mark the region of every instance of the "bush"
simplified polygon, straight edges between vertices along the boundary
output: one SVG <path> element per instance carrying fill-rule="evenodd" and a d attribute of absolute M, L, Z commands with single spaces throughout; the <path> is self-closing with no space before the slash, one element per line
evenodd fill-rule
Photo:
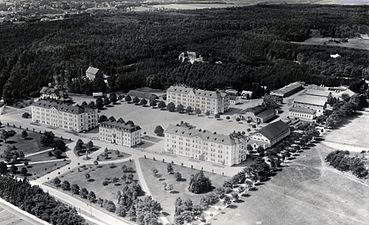
<path fill-rule="evenodd" d="M 164 132 L 164 128 L 163 130 L 162 126 L 159 125 L 155 127 L 154 133 L 158 136 L 163 136 Z"/>

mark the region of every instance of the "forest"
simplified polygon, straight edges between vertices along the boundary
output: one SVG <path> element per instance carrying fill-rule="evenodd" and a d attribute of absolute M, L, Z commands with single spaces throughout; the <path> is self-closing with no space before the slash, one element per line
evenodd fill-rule
<path fill-rule="evenodd" d="M 67 19 L 62 21 L 42 22 L 20 24 L 0 23 L 0 96 L 8 103 L 31 96 L 38 96 L 40 88 L 53 81 L 53 76 L 62 76 L 71 92 L 90 94 L 94 91 L 101 91 L 101 85 L 82 78 L 86 69 L 91 65 L 103 70 L 109 77 L 109 87 L 111 91 L 125 91 L 144 86 L 155 88 L 165 88 L 174 83 L 183 83 L 199 88 L 212 89 L 230 87 L 240 90 L 252 90 L 257 98 L 268 91 L 297 80 L 320 84 L 331 85 L 349 84 L 363 78 L 369 78 L 369 51 L 337 47 L 300 45 L 291 42 L 301 42 L 315 34 L 323 37 L 344 38 L 356 37 L 369 32 L 369 6 L 278 5 L 256 5 L 251 7 L 181 11 L 141 12 L 120 12 L 114 15 L 87 16 Z M 181 63 L 178 59 L 179 54 L 185 51 L 193 51 L 204 58 L 204 63 Z M 334 59 L 329 55 L 338 53 L 342 57 Z M 266 86 L 267 90 L 260 87 Z"/>

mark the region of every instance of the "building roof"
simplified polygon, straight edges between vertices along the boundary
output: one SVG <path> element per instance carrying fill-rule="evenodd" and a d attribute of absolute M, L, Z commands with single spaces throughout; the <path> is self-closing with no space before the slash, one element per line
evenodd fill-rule
<path fill-rule="evenodd" d="M 100 122 L 100 126 L 104 127 L 113 128 L 119 129 L 128 132 L 133 132 L 141 129 L 141 127 L 137 125 L 136 125 L 131 121 L 124 122 L 122 119 L 122 121 L 116 120 L 118 121 L 113 121 L 107 120 L 109 121 L 105 121 L 101 123 Z"/>
<path fill-rule="evenodd" d="M 298 107 L 293 107 L 289 109 L 292 112 L 303 113 L 312 115 L 316 114 L 316 110 L 306 108 Z"/>
<path fill-rule="evenodd" d="M 271 94 L 275 94 L 284 96 L 285 95 L 298 89 L 302 89 L 303 88 L 301 83 L 299 82 L 296 82 L 289 84 L 279 89 L 275 90 L 272 91 Z"/>
<path fill-rule="evenodd" d="M 49 109 L 54 108 L 59 111 L 76 114 L 79 114 L 91 112 L 95 112 L 95 110 L 88 106 L 83 106 L 75 105 L 67 103 L 60 102 L 51 100 L 38 100 L 40 101 L 33 102 L 32 105 L 38 107 L 45 108 Z"/>
<path fill-rule="evenodd" d="M 308 90 L 304 93 L 307 95 L 320 96 L 324 97 L 328 97 L 331 92 L 331 91 L 324 89 L 325 90 L 319 89 L 306 89 Z"/>
<path fill-rule="evenodd" d="M 229 98 L 231 100 L 236 100 L 241 98 L 241 96 L 234 95 L 230 95 Z"/>
<path fill-rule="evenodd" d="M 167 89 L 167 91 L 187 94 L 191 92 L 192 91 L 195 95 L 204 97 L 211 98 L 223 97 L 227 95 L 225 92 L 214 91 L 210 91 L 206 90 L 192 88 L 184 85 L 173 85 Z"/>
<path fill-rule="evenodd" d="M 310 105 L 325 106 L 325 105 L 327 101 L 327 97 L 318 96 L 310 95 L 309 95 L 304 94 L 302 95 L 297 96 L 294 100 L 295 103 L 310 104 Z"/>
<path fill-rule="evenodd" d="M 260 118 L 267 118 L 271 116 L 274 116 L 275 114 L 275 110 L 273 109 L 267 109 L 255 115 L 256 116 Z"/>
<path fill-rule="evenodd" d="M 99 71 L 99 69 L 91 66 L 90 65 L 86 71 L 86 75 L 88 78 L 93 80 L 93 78 L 94 80 L 96 75 Z"/>
<path fill-rule="evenodd" d="M 244 112 L 250 112 L 255 114 L 255 115 L 260 113 L 268 109 L 267 108 L 265 105 L 257 105 L 257 106 L 245 109 Z"/>
<path fill-rule="evenodd" d="M 190 138 L 197 137 L 201 138 L 203 141 L 216 143 L 226 145 L 232 145 L 235 143 L 235 139 L 230 135 L 218 134 L 215 132 L 211 132 L 207 130 L 197 129 L 193 127 L 189 127 L 184 125 L 180 125 L 176 124 L 178 125 L 169 125 L 165 132 L 166 133 Z"/>
<path fill-rule="evenodd" d="M 260 133 L 264 136 L 270 140 L 272 140 L 290 131 L 289 125 L 280 120 L 279 121 L 269 124 L 266 126 L 260 129 L 259 132 Z"/>
<path fill-rule="evenodd" d="M 158 97 L 158 96 L 149 92 L 142 91 L 136 90 L 130 90 L 128 93 L 128 95 L 135 97 L 149 99 L 154 98 L 152 99 L 157 99 Z"/>

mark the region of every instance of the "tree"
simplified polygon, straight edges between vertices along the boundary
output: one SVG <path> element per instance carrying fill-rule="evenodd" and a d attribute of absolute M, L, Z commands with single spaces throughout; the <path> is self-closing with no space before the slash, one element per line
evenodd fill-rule
<path fill-rule="evenodd" d="M 56 176 L 53 180 L 53 184 L 57 187 L 59 187 L 61 183 L 61 180 L 57 177 Z"/>
<path fill-rule="evenodd" d="M 91 101 L 90 102 L 88 105 L 89 107 L 94 109 L 95 107 L 96 109 L 96 105 L 95 102 Z"/>
<path fill-rule="evenodd" d="M 174 175 L 174 179 L 175 177 L 176 181 L 181 181 L 182 180 L 182 176 L 180 172 L 175 172 Z"/>
<path fill-rule="evenodd" d="M 25 139 L 29 136 L 28 135 L 27 131 L 23 130 L 22 133 L 22 138 Z"/>
<path fill-rule="evenodd" d="M 200 113 L 201 115 L 201 110 L 198 108 L 196 108 L 195 111 L 195 113 L 199 115 Z"/>
<path fill-rule="evenodd" d="M 158 172 L 159 172 L 156 168 L 152 168 L 152 172 L 155 177 L 158 176 Z"/>
<path fill-rule="evenodd" d="M 154 133 L 158 136 L 163 136 L 164 132 L 164 128 L 163 130 L 162 126 L 159 125 L 155 127 Z"/>
<path fill-rule="evenodd" d="M 142 106 L 146 106 L 147 102 L 147 100 L 143 98 L 142 98 L 140 102 L 140 103 Z"/>
<path fill-rule="evenodd" d="M 134 104 L 138 104 L 140 100 L 139 99 L 138 97 L 134 97 L 132 101 Z"/>
<path fill-rule="evenodd" d="M 99 118 L 98 122 L 100 122 L 98 123 L 104 122 L 108 120 L 107 116 L 103 115 L 102 114 Z"/>
<path fill-rule="evenodd" d="M 164 101 L 160 101 L 158 104 L 158 108 L 160 109 L 164 109 L 166 106 L 165 102 Z"/>
<path fill-rule="evenodd" d="M 111 93 L 109 97 L 110 102 L 114 103 L 113 104 L 117 102 L 117 97 L 115 93 Z"/>
<path fill-rule="evenodd" d="M 208 116 L 210 115 L 210 111 L 206 111 L 205 115 L 206 113 L 206 116 Z M 238 119 L 239 119 L 239 118 L 238 117 Z"/>
<path fill-rule="evenodd" d="M 69 191 L 70 189 L 70 183 L 69 182 L 65 180 L 65 181 L 62 182 L 61 186 L 62 190 Z"/>
<path fill-rule="evenodd" d="M 80 195 L 81 197 L 86 199 L 87 198 L 89 193 L 87 189 L 86 188 L 82 188 L 80 192 Z"/>
<path fill-rule="evenodd" d="M 18 167 L 14 165 L 13 164 L 10 168 L 10 172 L 13 174 L 16 174 L 18 170 Z"/>
<path fill-rule="evenodd" d="M 220 114 L 218 113 L 213 116 L 217 119 L 219 119 L 220 118 Z"/>
<path fill-rule="evenodd" d="M 128 95 L 125 97 L 125 101 L 128 102 L 132 101 L 132 99 L 130 95 Z"/>
<path fill-rule="evenodd" d="M 104 108 L 104 102 L 102 98 L 103 97 L 98 97 L 96 100 L 96 104 L 95 104 L 98 109 L 101 110 Z"/>
<path fill-rule="evenodd" d="M 78 185 L 77 184 L 73 184 L 71 187 L 71 192 L 74 194 L 79 195 L 80 189 Z"/>
<path fill-rule="evenodd" d="M 26 112 L 22 114 L 22 118 L 27 118 L 25 119 L 31 118 L 31 115 L 27 112 Z"/>
<path fill-rule="evenodd" d="M 92 191 L 90 191 L 88 195 L 88 200 L 91 202 L 95 202 L 96 200 L 96 196 L 94 192 Z"/>
<path fill-rule="evenodd" d="M 114 116 L 110 116 L 108 120 L 112 122 L 115 122 L 116 120 Z"/>
<path fill-rule="evenodd" d="M 169 163 L 167 165 L 167 171 L 169 174 L 173 174 L 174 170 L 172 165 L 173 164 Z"/>
<path fill-rule="evenodd" d="M 211 190 L 212 186 L 210 179 L 204 175 L 203 171 L 201 171 L 196 174 L 191 176 L 191 178 L 189 184 L 189 188 L 188 186 L 189 191 L 196 194 L 205 193 Z"/>
<path fill-rule="evenodd" d="M 41 136 L 40 139 L 40 143 L 44 145 L 45 146 L 51 146 L 54 142 L 55 135 L 51 131 L 49 132 L 45 131 Z"/>
<path fill-rule="evenodd" d="M 186 111 L 186 113 L 190 114 L 190 112 L 191 114 L 193 110 L 191 106 L 187 106 Z"/>
<path fill-rule="evenodd" d="M 224 205 L 226 205 L 227 206 L 231 204 L 231 200 L 229 196 L 225 196 L 224 199 L 224 203 L 223 201 Z"/>
<path fill-rule="evenodd" d="M 87 142 L 86 147 L 90 152 L 94 146 L 93 142 L 90 140 L 91 141 Z"/>
<path fill-rule="evenodd" d="M 116 211 L 116 207 L 114 203 L 112 201 L 108 201 L 104 200 L 106 201 L 104 204 L 104 208 L 110 212 L 114 212 Z"/>
<path fill-rule="evenodd" d="M 168 111 L 173 112 L 175 111 L 175 107 L 174 103 L 170 102 L 171 103 L 168 103 L 167 107 Z"/>
<path fill-rule="evenodd" d="M 6 174 L 7 172 L 7 164 L 5 162 L 1 161 L 0 164 L 0 174 Z"/>
<path fill-rule="evenodd" d="M 157 104 L 156 100 L 150 100 L 150 105 L 151 107 L 155 107 Z"/>
<path fill-rule="evenodd" d="M 62 158 L 62 156 L 63 152 L 61 150 L 57 149 L 56 148 L 53 152 L 53 155 L 58 159 Z"/>
<path fill-rule="evenodd" d="M 28 174 L 28 172 L 27 168 L 23 167 L 22 166 L 21 173 L 25 178 Z"/>
<path fill-rule="evenodd" d="M 104 97 L 103 100 L 103 105 L 105 105 L 105 106 L 110 104 L 111 103 L 108 97 Z"/>
<path fill-rule="evenodd" d="M 82 150 L 83 148 L 84 143 L 83 142 L 81 139 L 78 139 L 75 146 L 75 149 L 77 152 Z"/>
<path fill-rule="evenodd" d="M 55 141 L 54 140 L 53 147 L 53 148 L 57 150 L 62 150 L 60 151 L 65 152 L 67 149 L 67 147 L 64 141 L 63 140 L 59 140 L 59 139 Z"/>
<path fill-rule="evenodd" d="M 177 105 L 176 110 L 177 112 L 182 113 L 184 110 L 184 106 L 182 104 L 178 104 L 180 105 Z"/>

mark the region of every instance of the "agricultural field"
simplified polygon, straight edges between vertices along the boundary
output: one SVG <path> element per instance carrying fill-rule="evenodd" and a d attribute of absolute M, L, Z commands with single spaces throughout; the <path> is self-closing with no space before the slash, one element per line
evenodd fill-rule
<path fill-rule="evenodd" d="M 199 172 L 199 170 L 189 168 L 176 165 L 173 165 L 174 172 L 180 172 L 182 176 L 183 180 L 181 181 L 176 181 L 173 174 L 167 174 L 167 163 L 140 158 L 140 162 L 142 169 L 144 177 L 154 198 L 159 201 L 163 209 L 164 214 L 167 215 L 170 220 L 174 220 L 175 201 L 179 196 L 183 199 L 191 199 L 194 204 L 198 204 L 202 196 L 207 194 L 195 194 L 188 191 L 188 187 L 191 175 Z M 229 177 L 204 172 L 205 176 L 209 177 L 214 187 L 218 187 L 223 185 L 224 181 L 229 179 Z M 172 184 L 174 186 L 173 191 L 165 191 L 163 186 L 164 182 L 168 184 Z M 157 177 L 156 178 L 152 172 L 152 168 L 156 168 L 159 172 Z"/>
<path fill-rule="evenodd" d="M 216 217 L 211 223 L 212 225 L 235 224 L 291 225 L 300 224 L 345 224 L 347 225 L 368 224 L 369 216 L 367 212 L 369 199 L 369 186 L 363 182 L 357 179 L 350 174 L 340 172 L 325 164 L 323 160 L 328 153 L 335 150 L 322 144 L 317 144 L 317 146 L 305 151 L 293 161 L 286 164 L 282 171 L 265 184 L 259 186 L 257 191 L 251 192 L 251 196 L 247 198 L 241 197 L 245 202 L 237 205 L 237 207 L 225 209 L 221 216 Z"/>

